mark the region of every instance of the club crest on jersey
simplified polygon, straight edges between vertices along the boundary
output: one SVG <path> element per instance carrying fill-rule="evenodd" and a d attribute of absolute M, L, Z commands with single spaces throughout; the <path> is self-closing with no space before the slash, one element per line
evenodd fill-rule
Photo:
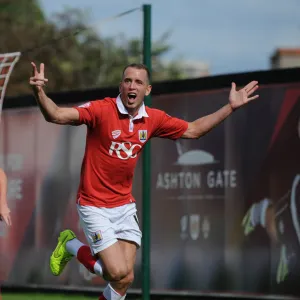
<path fill-rule="evenodd" d="M 147 130 L 139 130 L 138 133 L 139 134 L 139 138 L 140 142 L 144 143 L 145 141 L 146 143 L 147 137 Z"/>
<path fill-rule="evenodd" d="M 121 130 L 114 130 L 113 132 L 112 130 L 112 135 L 114 139 L 118 138 L 120 136 L 121 132 Z"/>
<path fill-rule="evenodd" d="M 102 240 L 102 236 L 101 231 L 96 231 L 98 232 L 94 232 L 91 237 L 92 237 L 93 243 L 96 243 Z"/>

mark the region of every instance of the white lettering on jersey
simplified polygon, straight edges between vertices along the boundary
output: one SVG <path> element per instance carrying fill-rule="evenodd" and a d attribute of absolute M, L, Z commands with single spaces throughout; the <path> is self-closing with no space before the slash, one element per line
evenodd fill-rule
<path fill-rule="evenodd" d="M 133 154 L 133 151 L 136 147 L 141 148 L 142 148 L 142 146 L 138 144 L 133 144 L 130 142 L 123 142 L 121 143 L 112 141 L 112 143 L 109 150 L 109 153 L 112 157 L 113 152 L 115 152 L 118 158 L 123 159 L 121 160 L 126 160 L 130 158 L 135 158 L 137 157 L 137 153 Z"/>

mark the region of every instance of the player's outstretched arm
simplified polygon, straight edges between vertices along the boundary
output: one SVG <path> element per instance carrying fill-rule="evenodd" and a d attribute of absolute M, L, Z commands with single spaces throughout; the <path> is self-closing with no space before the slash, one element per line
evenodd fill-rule
<path fill-rule="evenodd" d="M 45 93 L 43 88 L 48 80 L 48 79 L 44 77 L 44 66 L 43 62 L 40 66 L 40 71 L 38 72 L 36 65 L 32 61 L 32 77 L 30 77 L 29 84 L 32 86 L 34 94 L 41 111 L 43 114 L 46 121 L 49 122 L 62 125 L 69 124 L 69 125 L 76 124 L 79 120 L 79 115 L 78 111 L 74 108 L 62 108 L 57 106 Z"/>
<path fill-rule="evenodd" d="M 7 200 L 7 179 L 6 175 L 2 169 L 0 167 L 0 221 L 4 221 L 8 226 L 11 225 L 10 211 L 8 207 Z"/>
<path fill-rule="evenodd" d="M 181 138 L 197 139 L 204 135 L 223 121 L 237 109 L 241 107 L 251 101 L 258 98 L 260 96 L 256 95 L 252 96 L 254 92 L 258 89 L 258 81 L 252 81 L 243 88 L 237 91 L 236 89 L 236 85 L 233 81 L 229 97 L 229 103 L 214 113 L 200 118 L 188 124 L 188 128 Z"/>

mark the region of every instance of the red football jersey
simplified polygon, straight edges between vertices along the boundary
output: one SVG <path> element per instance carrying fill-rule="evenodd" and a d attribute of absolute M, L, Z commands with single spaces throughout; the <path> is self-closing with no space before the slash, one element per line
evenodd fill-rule
<path fill-rule="evenodd" d="M 87 205 L 107 208 L 120 206 L 128 203 L 135 202 L 132 192 L 132 181 L 137 160 L 145 143 L 152 137 L 161 137 L 175 140 L 181 137 L 188 127 L 188 122 L 170 116 L 160 110 L 147 107 L 143 104 L 138 113 L 134 118 L 129 115 L 120 98 L 121 97 L 92 101 L 75 108 L 79 111 L 79 124 L 87 124 L 87 132 L 85 152 L 82 164 L 80 185 L 78 191 L 78 203 L 81 205 Z"/>

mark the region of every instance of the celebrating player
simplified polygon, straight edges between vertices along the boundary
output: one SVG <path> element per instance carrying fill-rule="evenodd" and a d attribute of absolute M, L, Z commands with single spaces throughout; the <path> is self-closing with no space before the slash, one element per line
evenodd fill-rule
<path fill-rule="evenodd" d="M 229 99 L 229 103 L 214 113 L 191 122 L 172 117 L 160 110 L 144 106 L 144 97 L 150 94 L 151 90 L 149 69 L 141 64 L 132 64 L 125 67 L 119 87 L 120 94 L 115 98 L 107 98 L 88 102 L 78 107 L 66 108 L 58 107 L 45 93 L 43 88 L 47 80 L 44 75 L 44 64 L 40 64 L 40 71 L 32 62 L 33 72 L 30 82 L 38 104 L 47 122 L 64 125 L 87 125 L 87 132 L 85 153 L 82 164 L 81 177 L 77 198 L 77 206 L 80 222 L 88 242 L 89 246 L 82 244 L 71 230 L 62 231 L 58 239 L 58 243 L 50 259 L 51 272 L 55 275 L 61 274 L 67 262 L 75 256 L 87 269 L 96 274 L 102 276 L 109 282 L 99 299 L 116 300 L 125 299 L 127 290 L 134 278 L 134 267 L 136 256 L 136 250 L 140 247 L 142 235 L 138 223 L 135 200 L 131 193 L 133 176 L 138 157 L 147 141 L 153 137 L 159 137 L 175 140 L 181 138 L 197 139 L 204 135 L 224 120 L 235 110 L 252 100 L 256 99 L 259 95 L 252 95 L 258 88 L 258 81 L 252 81 L 243 88 L 237 91 L 235 83 L 232 83 Z"/>

